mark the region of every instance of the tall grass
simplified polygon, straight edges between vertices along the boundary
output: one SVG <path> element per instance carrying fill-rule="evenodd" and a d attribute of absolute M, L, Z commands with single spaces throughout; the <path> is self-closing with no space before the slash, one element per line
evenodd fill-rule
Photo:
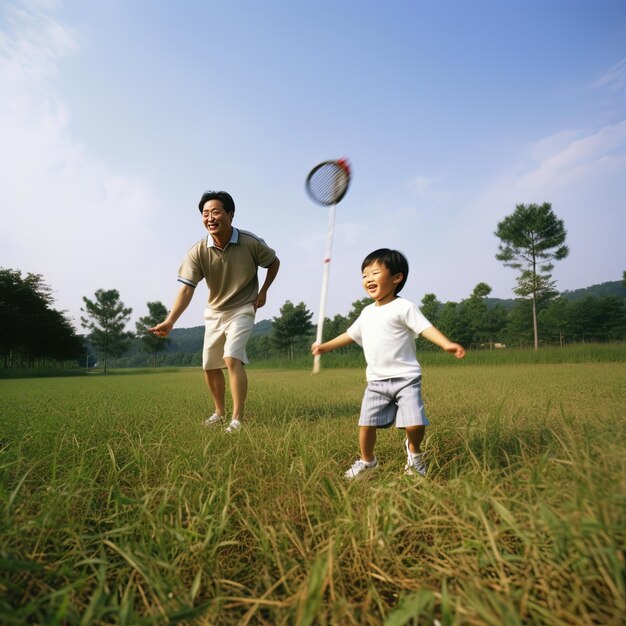
<path fill-rule="evenodd" d="M 508 365 L 550 363 L 554 364 L 567 363 L 609 363 L 626 362 L 626 343 L 622 342 L 600 344 L 596 343 L 583 343 L 560 346 L 543 346 L 537 351 L 531 348 L 517 348 L 469 350 L 462 365 L 474 364 L 487 365 Z M 328 354 L 323 357 L 324 368 L 365 368 L 365 362 L 362 350 L 353 345 L 345 349 Z M 302 369 L 310 369 L 312 362 L 310 353 L 301 353 L 292 358 L 274 357 L 264 360 L 257 357 L 251 364 L 251 368 Z M 418 345 L 418 359 L 423 366 L 441 365 L 449 367 L 454 364 L 449 355 L 423 340 L 425 345 Z"/>
<path fill-rule="evenodd" d="M 621 364 L 454 365 L 425 369 L 424 394 L 431 423 L 426 445 L 432 462 L 428 480 L 419 481 L 403 475 L 402 436 L 393 429 L 380 432 L 377 447 L 380 470 L 371 480 L 347 484 L 342 475 L 357 455 L 357 414 L 365 380 L 362 369 L 326 369 L 317 378 L 300 371 L 251 370 L 248 427 L 234 437 L 200 425 L 210 409 L 199 371 L 86 378 L 0 381 L 0 592 L 1 623 L 90 624 L 432 624 L 436 617 L 444 626 L 467 624 L 623 624 L 625 609 L 626 440 L 625 427 L 626 368 Z"/>

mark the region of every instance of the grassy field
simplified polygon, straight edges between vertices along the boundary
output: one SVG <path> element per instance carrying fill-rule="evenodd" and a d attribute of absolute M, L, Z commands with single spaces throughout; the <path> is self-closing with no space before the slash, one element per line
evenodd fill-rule
<path fill-rule="evenodd" d="M 0 622 L 4 624 L 365 624 L 518 625 L 619 625 L 625 620 L 626 488 L 626 364 L 602 363 L 434 365 L 425 369 L 424 396 L 431 423 L 426 444 L 432 461 L 428 480 L 403 476 L 402 435 L 394 429 L 380 432 L 377 450 L 380 469 L 372 479 L 348 484 L 342 474 L 357 456 L 357 415 L 364 384 L 363 369 L 326 369 L 317 378 L 304 371 L 251 370 L 247 429 L 233 437 L 200 425 L 210 411 L 199 370 L 68 378 L 0 380 Z"/>

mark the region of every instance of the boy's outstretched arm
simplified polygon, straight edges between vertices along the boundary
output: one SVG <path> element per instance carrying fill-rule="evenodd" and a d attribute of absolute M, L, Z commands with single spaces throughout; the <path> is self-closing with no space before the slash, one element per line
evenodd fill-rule
<path fill-rule="evenodd" d="M 440 347 L 445 351 L 455 356 L 459 359 L 465 357 L 465 349 L 460 344 L 452 342 L 440 331 L 435 326 L 431 326 L 421 333 L 423 337 Z"/>
<path fill-rule="evenodd" d="M 314 342 L 311 347 L 311 351 L 313 355 L 320 355 L 325 353 L 348 345 L 355 341 L 346 333 L 344 333 L 327 342 L 319 344 Z"/>

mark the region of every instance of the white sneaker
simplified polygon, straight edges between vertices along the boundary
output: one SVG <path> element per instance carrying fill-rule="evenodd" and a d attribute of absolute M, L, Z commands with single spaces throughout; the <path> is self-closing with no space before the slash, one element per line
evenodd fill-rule
<path fill-rule="evenodd" d="M 236 419 L 232 419 L 230 423 L 224 430 L 225 433 L 232 433 L 238 431 L 240 431 L 242 427 L 242 423 L 238 420 Z"/>
<path fill-rule="evenodd" d="M 212 415 L 204 421 L 204 425 L 207 426 L 212 426 L 217 424 L 225 420 L 225 416 L 221 416 L 216 413 Z"/>
<path fill-rule="evenodd" d="M 353 479 L 363 475 L 363 472 L 376 468 L 378 464 L 376 458 L 369 462 L 363 461 L 362 459 L 358 459 L 345 473 L 344 476 L 349 479 Z"/>
<path fill-rule="evenodd" d="M 404 442 L 404 446 L 407 453 L 407 463 L 405 466 L 405 474 L 410 475 L 417 475 L 421 477 L 425 477 L 428 470 L 428 466 L 424 458 L 424 453 L 414 453 L 410 452 L 408 438 Z"/>

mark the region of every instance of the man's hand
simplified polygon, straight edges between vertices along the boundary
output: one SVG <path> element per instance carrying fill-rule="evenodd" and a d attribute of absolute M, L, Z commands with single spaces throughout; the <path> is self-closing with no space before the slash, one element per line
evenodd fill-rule
<path fill-rule="evenodd" d="M 167 320 L 159 324 L 154 327 L 148 329 L 148 332 L 152 333 L 160 337 L 166 337 L 171 331 L 173 327 L 173 323 Z"/>
<path fill-rule="evenodd" d="M 256 310 L 264 306 L 266 302 L 267 292 L 263 290 L 260 290 L 258 295 L 253 304 L 253 305 L 255 309 Z"/>
<path fill-rule="evenodd" d="M 264 306 L 266 302 L 267 292 L 274 280 L 281 264 L 277 256 L 272 263 L 267 268 L 267 272 L 265 280 L 259 291 L 258 295 L 253 304 L 255 311 Z"/>

